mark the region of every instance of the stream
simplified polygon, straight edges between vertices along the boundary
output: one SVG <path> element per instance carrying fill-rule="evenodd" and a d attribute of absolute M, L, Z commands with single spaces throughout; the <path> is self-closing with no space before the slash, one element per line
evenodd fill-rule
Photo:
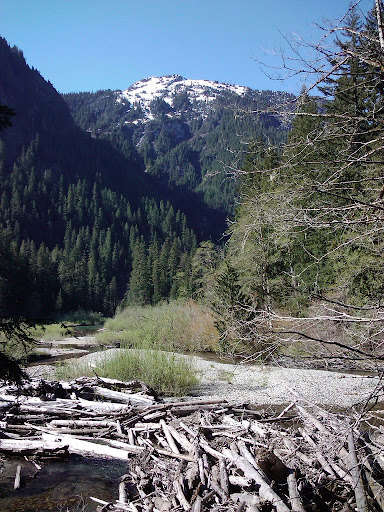
<path fill-rule="evenodd" d="M 0 512 L 75 512 L 95 510 L 96 506 L 88 497 L 93 496 L 106 501 L 114 501 L 118 499 L 117 492 L 117 481 L 126 471 L 126 463 L 101 459 L 89 459 L 78 456 L 72 455 L 66 460 L 58 459 L 47 459 L 43 462 L 39 459 L 42 470 L 37 470 L 33 464 L 20 457 L 13 457 L 5 460 L 4 464 L 0 464 Z M 13 486 L 18 463 L 22 465 L 22 476 L 20 489 L 14 491 Z M 85 509 L 84 505 L 88 505 Z"/>
<path fill-rule="evenodd" d="M 88 498 L 93 495 L 98 498 L 107 501 L 114 501 L 118 498 L 116 481 L 126 472 L 126 463 L 104 459 L 90 459 L 75 455 L 71 455 L 66 460 L 50 458 L 43 460 L 37 460 L 42 470 L 37 470 L 32 462 L 20 457 L 7 457 L 0 461 L 0 512 L 75 512 L 92 511 L 96 509 L 96 504 Z M 75 334 L 82 334 L 77 338 L 70 338 L 52 342 L 43 342 L 38 346 L 40 354 L 30 362 L 30 367 L 50 365 L 65 359 L 75 358 L 100 349 L 91 339 L 92 330 L 84 329 Z M 16 468 L 20 463 L 22 467 L 21 476 L 21 487 L 17 490 L 13 490 Z"/>

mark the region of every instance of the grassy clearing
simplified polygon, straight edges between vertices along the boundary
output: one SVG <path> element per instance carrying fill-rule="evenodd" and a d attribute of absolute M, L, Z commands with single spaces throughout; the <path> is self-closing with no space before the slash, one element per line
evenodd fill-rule
<path fill-rule="evenodd" d="M 41 327 L 38 327 L 32 330 L 31 329 L 31 334 L 36 340 L 40 340 L 51 341 L 60 339 L 74 335 L 73 334 L 73 329 L 69 326 L 65 325 L 65 327 L 60 323 L 61 324 L 57 323 L 53 324 L 47 324 Z"/>
<path fill-rule="evenodd" d="M 99 343 L 105 345 L 119 343 L 121 347 L 141 348 L 172 351 L 185 352 L 216 351 L 218 347 L 218 334 L 211 313 L 191 300 L 187 302 L 177 302 L 165 303 L 154 306 L 140 307 L 130 307 L 116 314 L 114 318 L 107 320 L 104 326 L 106 330 L 96 334 L 96 338 Z"/>
<path fill-rule="evenodd" d="M 80 310 L 78 311 L 70 312 L 55 319 L 57 322 L 44 325 L 35 329 L 31 330 L 31 335 L 37 340 L 51 341 L 65 338 L 74 335 L 74 328 L 80 326 L 88 326 L 101 325 L 104 320 L 100 313 Z"/>
<path fill-rule="evenodd" d="M 85 375 L 94 376 L 96 372 L 99 376 L 125 380 L 137 379 L 143 381 L 161 394 L 169 396 L 183 396 L 196 384 L 197 380 L 190 363 L 183 357 L 177 355 L 155 350 L 121 350 L 115 354 L 107 353 L 90 366 L 89 362 L 81 361 L 69 362 L 57 367 L 56 378 L 67 380 Z"/>

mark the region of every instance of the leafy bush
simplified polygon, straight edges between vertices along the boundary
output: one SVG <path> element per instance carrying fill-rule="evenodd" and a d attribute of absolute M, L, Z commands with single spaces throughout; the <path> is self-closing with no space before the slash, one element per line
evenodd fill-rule
<path fill-rule="evenodd" d="M 104 345 L 118 343 L 123 347 L 152 349 L 184 352 L 215 351 L 218 346 L 218 333 L 211 314 L 209 310 L 205 309 L 192 301 L 182 302 L 175 301 L 154 306 L 135 306 L 129 307 L 117 313 L 115 317 L 106 321 L 104 331 L 97 333 L 96 338 L 99 343 Z"/>
<path fill-rule="evenodd" d="M 56 371 L 56 377 L 60 379 L 70 379 L 85 375 L 94 376 L 95 372 L 100 376 L 123 380 L 139 379 L 154 389 L 160 394 L 178 396 L 184 395 L 196 384 L 197 380 L 188 360 L 184 357 L 162 351 L 150 350 L 120 350 L 113 352 L 106 352 L 96 360 L 94 364 L 87 361 L 81 360 L 66 363 L 58 367 Z"/>

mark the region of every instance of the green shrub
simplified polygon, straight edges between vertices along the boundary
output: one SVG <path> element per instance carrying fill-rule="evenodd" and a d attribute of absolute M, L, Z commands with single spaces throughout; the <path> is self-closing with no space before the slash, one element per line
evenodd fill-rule
<path fill-rule="evenodd" d="M 213 351 L 217 350 L 218 335 L 210 312 L 192 301 L 184 302 L 175 301 L 154 306 L 141 307 L 137 306 L 129 307 L 117 313 L 115 317 L 106 321 L 104 331 L 97 333 L 96 338 L 100 344 L 107 344 L 120 343 L 121 347 L 141 348 L 185 352 Z"/>
<path fill-rule="evenodd" d="M 57 367 L 56 374 L 57 379 L 70 379 L 85 375 L 94 376 L 96 371 L 98 376 L 124 380 L 138 379 L 144 382 L 162 395 L 183 396 L 196 384 L 197 380 L 190 364 L 186 358 L 175 354 L 162 351 L 150 350 L 120 350 L 116 353 L 107 352 L 94 363 L 82 360 L 66 363 Z"/>

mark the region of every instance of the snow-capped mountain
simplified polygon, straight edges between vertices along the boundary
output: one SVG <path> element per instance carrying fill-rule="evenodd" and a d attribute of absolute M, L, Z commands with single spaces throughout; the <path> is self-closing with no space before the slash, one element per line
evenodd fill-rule
<path fill-rule="evenodd" d="M 268 144 L 284 140 L 289 126 L 282 117 L 267 113 L 278 105 L 292 99 L 292 95 L 282 92 L 254 90 L 240 85 L 234 85 L 199 79 L 186 79 L 178 75 L 142 79 L 125 90 L 104 90 L 93 93 L 73 93 L 64 96 L 78 125 L 94 138 L 107 138 L 123 155 L 131 157 L 144 172 L 155 177 L 171 189 L 175 187 L 183 187 L 197 193 L 209 206 L 229 213 L 235 201 L 236 183 L 224 177 L 226 167 L 240 166 L 248 143 L 254 140 L 264 141 Z M 255 116 L 256 111 L 265 112 Z"/>
<path fill-rule="evenodd" d="M 176 96 L 182 93 L 186 93 L 190 102 L 192 107 L 199 111 L 203 110 L 202 105 L 207 104 L 215 100 L 220 95 L 232 95 L 242 97 L 251 92 L 250 88 L 238 85 L 232 85 L 215 81 L 186 79 L 178 75 L 169 75 L 171 76 L 151 77 L 139 81 L 117 95 L 116 101 L 120 102 L 128 101 L 132 105 L 139 105 L 147 119 L 154 118 L 151 109 L 151 102 L 156 99 L 165 101 L 172 109 L 176 110 L 174 101 Z"/>

